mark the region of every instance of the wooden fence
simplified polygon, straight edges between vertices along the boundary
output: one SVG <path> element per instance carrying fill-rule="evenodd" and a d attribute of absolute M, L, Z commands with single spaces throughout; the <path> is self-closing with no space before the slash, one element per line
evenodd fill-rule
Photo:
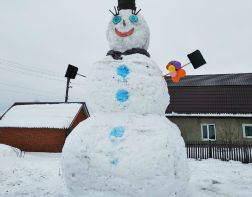
<path fill-rule="evenodd" d="M 233 160 L 236 161 L 240 161 L 244 163 L 252 163 L 252 146 L 245 142 L 231 142 L 233 143 L 227 142 L 216 142 L 210 141 L 208 142 L 186 142 L 187 153 L 187 157 L 189 158 L 200 159 L 206 159 L 210 158 L 219 159 L 225 161 Z"/>

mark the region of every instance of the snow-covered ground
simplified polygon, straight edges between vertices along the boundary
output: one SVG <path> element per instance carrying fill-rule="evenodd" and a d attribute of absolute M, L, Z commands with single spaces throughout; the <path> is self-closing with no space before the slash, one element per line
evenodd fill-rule
<path fill-rule="evenodd" d="M 31 153 L 27 153 L 18 157 L 17 151 L 15 152 L 7 146 L 0 145 L 0 196 L 3 197 L 48 197 L 66 197 L 67 195 L 60 169 L 60 160 L 61 154 Z M 188 160 L 191 174 L 191 178 L 189 184 L 189 192 L 191 197 L 252 197 L 252 164 L 243 164 L 239 162 L 221 162 L 223 161 L 209 159 L 200 161 Z"/>
<path fill-rule="evenodd" d="M 252 197 L 252 164 L 243 164 L 240 162 L 231 161 L 229 162 L 220 161 L 220 160 L 209 159 L 207 160 L 197 161 L 193 160 L 189 160 L 189 164 L 191 173 L 191 177 L 189 185 L 189 190 L 192 197 Z"/>
<path fill-rule="evenodd" d="M 60 160 L 61 154 L 32 153 L 27 153 L 22 155 L 16 151 L 16 152 L 6 146 L 0 145 L 0 197 L 53 197 L 63 197 L 67 194 L 61 174 L 60 169 Z"/>

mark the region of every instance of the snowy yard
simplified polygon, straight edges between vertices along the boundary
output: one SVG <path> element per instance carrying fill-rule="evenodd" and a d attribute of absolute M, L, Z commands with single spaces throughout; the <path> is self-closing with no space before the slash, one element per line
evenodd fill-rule
<path fill-rule="evenodd" d="M 40 197 L 44 196 L 49 197 L 63 197 L 68 195 L 64 185 L 61 175 L 60 166 L 60 154 L 28 153 L 26 153 L 24 157 L 17 157 L 15 152 L 6 147 L 0 146 L 0 197 L 22 197 L 26 196 L 31 197 Z M 243 164 L 239 162 L 224 162 L 216 160 L 207 160 L 201 161 L 189 160 L 188 159 L 191 173 L 191 179 L 189 185 L 189 189 L 190 197 L 252 197 L 252 164 Z"/>

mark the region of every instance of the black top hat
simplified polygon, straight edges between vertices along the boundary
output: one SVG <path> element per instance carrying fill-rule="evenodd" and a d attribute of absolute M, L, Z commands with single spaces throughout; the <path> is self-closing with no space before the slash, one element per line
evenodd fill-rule
<path fill-rule="evenodd" d="M 135 0 L 118 0 L 118 10 L 127 9 L 136 10 Z"/>

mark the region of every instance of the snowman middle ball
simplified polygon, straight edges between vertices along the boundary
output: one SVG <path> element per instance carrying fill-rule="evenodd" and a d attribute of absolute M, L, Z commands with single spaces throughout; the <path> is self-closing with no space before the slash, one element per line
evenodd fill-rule
<path fill-rule="evenodd" d="M 100 113 L 112 113 L 116 112 L 127 113 L 150 114 L 154 113 L 157 114 L 164 115 L 169 102 L 169 96 L 166 82 L 162 78 L 162 73 L 156 64 L 149 58 L 143 55 L 137 54 L 128 56 L 124 56 L 122 60 L 115 60 L 109 56 L 100 61 L 95 63 L 92 67 L 92 71 L 88 75 L 86 82 L 87 87 L 85 91 L 87 104 L 91 114 Z"/>

